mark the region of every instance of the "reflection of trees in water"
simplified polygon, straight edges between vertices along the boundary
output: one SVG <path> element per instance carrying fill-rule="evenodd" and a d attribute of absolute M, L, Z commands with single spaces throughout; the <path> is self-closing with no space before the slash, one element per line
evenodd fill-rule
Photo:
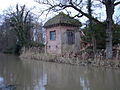
<path fill-rule="evenodd" d="M 47 78 L 47 74 L 44 74 L 43 69 L 43 65 L 42 63 L 38 63 L 33 61 L 32 63 L 32 61 L 28 62 L 30 61 L 25 61 L 17 60 L 18 58 L 13 56 L 12 58 L 12 56 L 8 56 L 6 57 L 5 55 L 1 55 L 0 58 L 0 77 L 4 79 L 4 83 L 7 84 L 13 84 L 17 85 L 17 90 L 46 90 L 44 89 L 44 85 L 45 85 L 47 81 L 46 82 Z"/>
<path fill-rule="evenodd" d="M 62 64 L 63 65 L 59 64 L 47 64 L 49 65 L 44 65 L 44 66 L 46 69 L 48 76 L 48 83 L 46 89 L 47 90 L 85 90 L 86 87 L 86 90 L 89 90 L 89 80 L 87 75 L 88 69 L 87 67 L 80 67 Z M 84 83 L 84 87 L 83 85 Z"/>
<path fill-rule="evenodd" d="M 18 67 L 21 67 L 21 62 L 18 57 L 17 57 L 10 55 L 0 55 L 0 75 L 4 80 L 4 84 L 14 84 L 12 85 L 16 84 L 14 85 L 19 84 L 19 79 L 21 72 L 20 73 L 20 68 Z"/>
<path fill-rule="evenodd" d="M 85 67 L 79 67 L 68 65 L 62 64 L 50 63 L 34 61 L 23 61 L 23 63 L 24 69 L 26 73 L 29 71 L 28 75 L 25 74 L 26 76 L 25 80 L 27 80 L 26 82 L 27 84 L 27 81 L 30 81 L 29 78 L 31 78 L 31 85 L 27 85 L 32 88 L 34 88 L 34 90 L 112 90 L 119 89 L 120 87 L 119 85 L 120 81 L 120 76 L 119 78 L 120 72 L 113 70 L 107 70 L 95 68 Z M 27 76 L 32 76 L 27 79 Z M 28 82 L 29 84 L 30 82 Z"/>
<path fill-rule="evenodd" d="M 29 65 L 24 65 L 26 64 L 21 61 L 21 59 L 20 61 L 18 57 L 12 56 L 7 56 L 4 55 L 0 56 L 0 76 L 4 79 L 4 83 L 7 84 L 11 84 L 15 85 L 13 84 L 17 85 L 17 90 L 34 90 L 34 86 L 32 85 L 33 81 L 32 76 L 33 75 L 31 69 L 27 66 Z"/>
<path fill-rule="evenodd" d="M 19 61 L 17 57 L 7 56 L 0 56 L 0 78 L 1 76 L 4 80 L 4 83 L 11 84 L 18 84 L 17 90 L 118 90 L 120 87 L 119 85 L 120 81 L 120 72 L 119 72 L 115 70 L 108 70 L 95 68 L 74 66 L 70 65 L 60 64 L 45 62 L 35 61 L 29 60 L 25 60 Z"/>
<path fill-rule="evenodd" d="M 46 87 L 46 90 L 80 90 L 79 83 L 79 74 L 78 69 L 76 69 L 69 65 L 66 65 L 62 64 L 64 65 L 52 63 L 51 64 L 45 63 L 44 66 L 43 66 L 48 75 L 48 83 Z"/>
<path fill-rule="evenodd" d="M 120 88 L 119 84 L 120 82 L 120 76 L 119 78 L 120 72 L 116 71 L 111 69 L 107 70 L 99 68 L 87 67 L 78 67 L 69 65 L 61 64 L 63 65 L 59 64 L 50 63 L 52 64 L 46 63 L 44 64 L 43 65 L 43 71 L 44 69 L 47 73 L 48 77 L 48 82 L 46 88 L 46 90 L 116 90 Z"/>
<path fill-rule="evenodd" d="M 89 68 L 89 73 L 88 71 L 87 75 L 90 85 L 89 84 L 90 90 L 119 90 L 120 86 L 119 84 L 120 82 L 120 76 L 119 78 L 120 74 L 120 71 L 118 70 L 110 69 L 96 68 Z"/>
<path fill-rule="evenodd" d="M 30 77 L 31 79 L 31 83 L 29 82 L 29 84 L 27 84 L 29 87 L 29 89 L 24 89 L 27 90 L 46 90 L 44 86 L 47 84 L 47 74 L 44 72 L 43 67 L 43 63 L 37 62 L 38 61 L 33 61 L 29 60 L 31 61 L 27 60 L 23 60 L 22 63 L 23 61 L 23 66 L 26 70 L 27 71 L 28 70 L 32 73 L 26 73 L 28 74 L 32 77 Z M 29 81 L 29 78 L 28 79 L 28 80 L 26 78 L 25 81 L 26 81 Z M 26 88 L 26 82 L 25 82 L 24 86 L 25 85 Z"/>

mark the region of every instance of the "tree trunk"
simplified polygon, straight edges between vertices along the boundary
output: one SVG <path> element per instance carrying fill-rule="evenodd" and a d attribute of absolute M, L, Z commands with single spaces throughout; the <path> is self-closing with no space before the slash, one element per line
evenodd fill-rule
<path fill-rule="evenodd" d="M 106 58 L 108 59 L 112 58 L 112 22 L 110 20 L 108 24 L 107 22 L 106 35 Z"/>
<path fill-rule="evenodd" d="M 106 8 L 106 12 L 107 16 L 106 21 L 106 59 L 111 59 L 113 55 L 112 48 L 112 27 L 113 21 L 112 17 L 114 12 L 114 4 L 113 0 L 106 0 L 106 6 L 105 4 Z"/>

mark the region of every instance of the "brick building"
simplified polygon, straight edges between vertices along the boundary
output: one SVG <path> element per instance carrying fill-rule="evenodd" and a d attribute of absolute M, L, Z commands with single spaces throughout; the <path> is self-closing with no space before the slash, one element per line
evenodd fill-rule
<path fill-rule="evenodd" d="M 80 37 L 79 28 L 81 25 L 81 24 L 78 20 L 74 19 L 67 15 L 62 12 L 60 13 L 46 22 L 44 25 L 44 27 L 46 30 L 46 49 L 47 53 L 54 54 L 63 54 L 67 52 L 72 52 L 74 53 L 79 51 L 80 49 Z"/>

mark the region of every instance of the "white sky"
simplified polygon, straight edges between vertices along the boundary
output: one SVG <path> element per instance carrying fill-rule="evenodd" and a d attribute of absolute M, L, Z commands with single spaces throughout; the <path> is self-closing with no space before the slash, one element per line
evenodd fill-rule
<path fill-rule="evenodd" d="M 0 14 L 3 14 L 3 11 L 6 10 L 11 7 L 15 7 L 17 3 L 18 4 L 21 6 L 25 4 L 28 9 L 32 10 L 32 12 L 33 12 L 38 15 L 41 13 L 39 13 L 41 8 L 41 11 L 44 7 L 45 9 L 45 6 L 43 6 L 35 2 L 33 1 L 35 0 L 0 0 Z M 43 20 L 41 19 L 45 20 L 46 19 L 45 16 L 42 16 L 40 20 Z M 52 15 L 50 13 L 47 18 L 51 18 L 52 16 L 53 14 L 52 12 Z M 35 7 L 37 8 L 33 9 L 35 5 Z M 31 8 L 32 9 L 30 9 L 30 8 Z"/>
<path fill-rule="evenodd" d="M 24 4 L 29 8 L 31 8 L 35 6 L 40 7 L 36 9 L 34 9 L 35 14 L 36 13 L 40 12 L 40 8 L 44 8 L 44 6 L 40 6 L 40 4 L 34 2 L 34 0 L 0 0 L 0 12 L 1 14 L 3 10 L 7 10 L 7 8 L 11 6 L 12 7 L 16 5 L 17 4 L 24 5 Z M 98 12 L 105 11 L 105 9 L 101 8 L 102 9 L 98 8 L 100 9 L 96 10 Z M 105 12 L 104 15 L 101 15 L 101 19 L 105 19 Z M 53 14 L 54 16 L 54 13 L 50 13 L 52 14 L 49 14 L 48 18 L 50 18 Z M 115 13 L 120 15 L 120 12 L 118 12 L 119 10 L 116 12 Z M 82 21 L 86 21 L 83 19 L 82 17 Z M 46 16 L 42 17 L 43 18 Z M 117 9 L 118 9 L 118 8 L 117 7 Z M 74 13 L 75 13 L 75 12 L 74 11 Z M 98 15 L 99 15 L 99 14 L 98 13 Z M 81 20 L 81 19 L 80 18 L 80 20 Z"/>
<path fill-rule="evenodd" d="M 28 6 L 32 6 L 31 7 L 35 5 L 35 1 L 34 3 L 33 0 L 0 0 L 0 13 L 5 9 L 6 9 L 11 6 L 15 6 L 17 3 L 22 5 L 25 4 Z"/>

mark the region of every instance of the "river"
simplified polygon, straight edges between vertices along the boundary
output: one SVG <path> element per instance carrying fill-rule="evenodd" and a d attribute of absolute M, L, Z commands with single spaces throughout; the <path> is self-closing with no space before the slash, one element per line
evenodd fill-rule
<path fill-rule="evenodd" d="M 92 67 L 74 66 L 70 65 L 53 63 L 49 62 L 36 61 L 32 60 L 21 60 L 17 57 L 12 55 L 8 55 L 0 54 L 0 84 L 2 83 L 8 85 L 8 84 L 12 85 L 16 85 L 17 90 L 120 90 L 120 70 L 108 69 L 107 69 Z"/>

